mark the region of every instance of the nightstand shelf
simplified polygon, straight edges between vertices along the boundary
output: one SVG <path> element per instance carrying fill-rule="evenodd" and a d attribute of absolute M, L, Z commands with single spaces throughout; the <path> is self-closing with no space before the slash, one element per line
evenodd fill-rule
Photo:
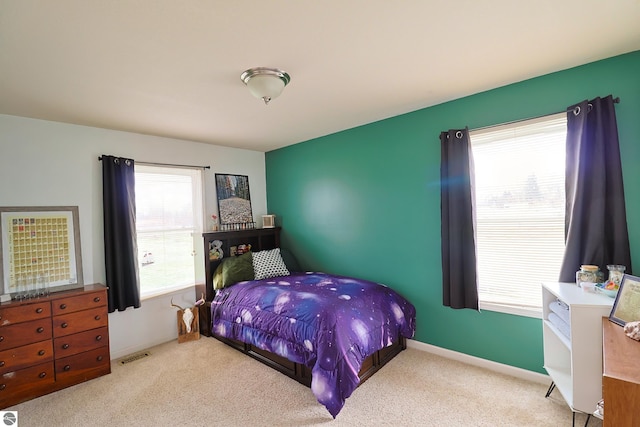
<path fill-rule="evenodd" d="M 542 287 L 543 297 L 543 329 L 544 367 L 562 396 L 573 412 L 593 413 L 602 395 L 602 327 L 601 318 L 609 315 L 614 300 L 604 295 L 586 292 L 573 283 L 544 283 Z M 553 301 L 560 301 L 568 307 L 569 337 L 565 336 L 549 319 L 552 312 L 549 306 Z"/>

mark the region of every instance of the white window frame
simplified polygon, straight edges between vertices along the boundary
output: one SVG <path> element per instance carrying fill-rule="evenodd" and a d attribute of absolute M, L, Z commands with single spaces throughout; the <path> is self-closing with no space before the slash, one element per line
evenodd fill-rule
<path fill-rule="evenodd" d="M 492 144 L 492 137 L 494 142 L 500 139 L 504 141 L 516 138 L 528 138 L 527 132 L 532 128 L 521 128 L 525 126 L 532 126 L 539 130 L 548 126 L 556 131 L 563 127 L 564 131 L 562 141 L 566 141 L 566 112 L 552 115 L 473 131 L 470 131 L 470 139 L 475 161 L 477 147 L 481 144 Z M 489 289 L 495 292 L 501 288 L 499 284 L 494 287 L 485 285 L 481 272 L 483 267 L 487 272 L 486 265 L 480 268 L 481 256 L 477 248 L 478 262 L 479 302 L 479 309 L 529 317 L 542 318 L 542 310 L 541 285 L 543 281 L 557 281 L 557 278 L 543 278 L 527 286 L 539 286 L 540 300 L 540 305 L 536 306 L 521 304 L 516 301 L 497 301 L 483 298 L 483 289 Z M 537 275 L 536 269 L 531 267 L 536 265 L 536 259 L 521 265 L 510 265 L 503 274 L 508 275 L 510 270 L 523 269 L 530 269 L 533 278 Z M 540 262 L 538 271 L 548 267 L 548 263 Z M 476 206 L 483 202 L 476 192 Z M 478 186 L 478 166 L 476 162 L 476 186 Z M 563 174 L 564 172 L 564 155 L 561 160 Z M 558 262 L 558 274 L 562 256 L 560 255 Z M 562 242 L 564 242 L 564 232 L 562 228 Z M 556 220 L 556 232 L 558 229 L 558 225 Z M 558 248 L 554 248 L 557 256 Z M 562 244 L 562 253 L 564 250 L 564 244 Z M 534 292 L 533 287 L 528 292 Z M 515 136 L 505 136 L 510 134 L 511 133 Z M 564 152 L 564 143 L 561 148 Z M 562 205 L 564 206 L 564 199 Z"/>
<path fill-rule="evenodd" d="M 145 230 L 137 227 L 138 242 L 142 241 L 139 235 L 147 233 L 161 231 L 172 232 L 182 232 L 188 230 L 192 243 L 192 252 L 194 273 L 192 281 L 172 284 L 158 288 L 146 289 L 141 276 L 140 283 L 140 296 L 141 300 L 147 299 L 192 287 L 197 283 L 202 282 L 204 277 L 203 268 L 199 268 L 203 255 L 202 235 L 204 224 L 204 207 L 205 203 L 204 178 L 202 168 L 192 167 L 164 166 L 143 164 L 135 164 L 136 180 L 136 206 L 137 214 L 141 213 L 139 209 L 144 209 L 144 205 L 140 202 L 138 180 L 138 174 L 182 175 L 192 177 L 191 197 L 193 205 L 193 227 L 168 228 L 150 229 Z M 138 245 L 138 257 L 142 255 L 143 248 Z M 144 268 L 140 258 L 137 263 L 140 269 Z M 162 188 L 152 190 L 161 192 Z"/>

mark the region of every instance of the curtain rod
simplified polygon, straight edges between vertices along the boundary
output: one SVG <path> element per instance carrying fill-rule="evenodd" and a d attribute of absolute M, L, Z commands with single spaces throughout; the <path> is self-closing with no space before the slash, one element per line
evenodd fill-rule
<path fill-rule="evenodd" d="M 469 129 L 469 132 L 478 131 L 505 125 L 509 125 L 525 121 L 532 120 L 549 116 L 567 112 L 572 110 L 568 109 L 564 109 L 566 110 L 556 112 L 523 119 L 520 119 L 502 123 L 491 125 L 481 127 L 477 128 Z M 620 103 L 620 98 L 616 96 L 613 100 L 614 104 Z"/>
<path fill-rule="evenodd" d="M 161 163 L 149 162 L 135 161 L 135 163 L 142 165 L 156 166 L 177 167 L 189 168 L 202 169 L 209 169 L 212 167 L 208 166 L 189 165 L 175 164 Z M 102 162 L 102 156 L 101 156 L 97 159 Z"/>

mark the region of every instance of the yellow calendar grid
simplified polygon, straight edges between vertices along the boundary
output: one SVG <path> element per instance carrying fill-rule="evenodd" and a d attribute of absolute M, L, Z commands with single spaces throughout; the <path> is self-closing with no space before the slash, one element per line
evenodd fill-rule
<path fill-rule="evenodd" d="M 46 275 L 50 284 L 63 282 L 70 283 L 72 279 L 72 266 L 71 262 L 72 250 L 70 246 L 70 233 L 72 228 L 69 224 L 70 219 L 66 216 L 28 216 L 17 215 L 6 217 L 7 225 L 9 252 L 9 273 L 10 289 L 15 290 L 19 280 L 33 280 L 40 275 Z"/>

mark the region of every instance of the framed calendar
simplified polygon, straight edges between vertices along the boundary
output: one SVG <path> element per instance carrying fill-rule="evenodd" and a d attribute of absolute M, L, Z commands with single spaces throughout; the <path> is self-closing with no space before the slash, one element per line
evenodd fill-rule
<path fill-rule="evenodd" d="M 29 286 L 39 280 L 46 280 L 49 290 L 53 292 L 83 286 L 78 210 L 76 205 L 66 207 L 0 207 L 1 232 L 0 247 L 1 264 L 0 269 L 5 294 L 12 294 L 18 292 L 22 286 Z"/>

